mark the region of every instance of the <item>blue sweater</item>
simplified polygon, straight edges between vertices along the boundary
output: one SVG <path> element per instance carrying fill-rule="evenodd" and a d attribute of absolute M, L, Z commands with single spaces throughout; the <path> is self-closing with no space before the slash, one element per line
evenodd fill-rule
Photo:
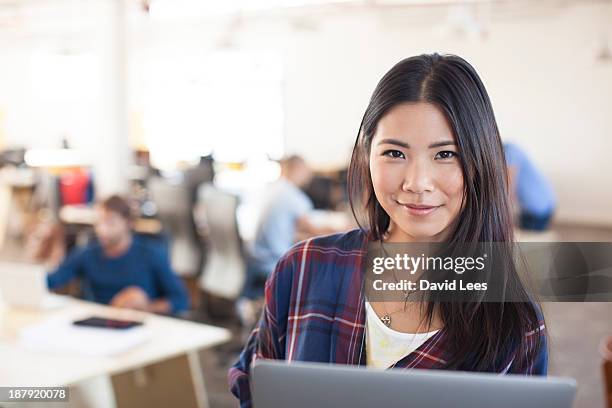
<path fill-rule="evenodd" d="M 108 304 L 117 293 L 129 286 L 136 286 L 144 290 L 151 300 L 164 298 L 170 302 L 172 307 L 171 313 L 175 313 L 188 309 L 189 303 L 186 290 L 180 278 L 174 274 L 165 251 L 160 247 L 142 240 L 137 237 L 133 237 L 133 242 L 127 252 L 117 258 L 110 258 L 105 255 L 102 248 L 98 243 L 90 245 L 84 248 L 74 250 L 55 271 L 47 277 L 48 286 L 52 289 L 63 286 L 77 276 L 82 278 L 91 291 L 94 301 L 101 303 Z"/>

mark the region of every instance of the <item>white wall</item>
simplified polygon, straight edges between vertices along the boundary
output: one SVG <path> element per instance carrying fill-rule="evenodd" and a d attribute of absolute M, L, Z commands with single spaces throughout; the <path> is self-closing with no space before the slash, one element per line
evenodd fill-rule
<path fill-rule="evenodd" d="M 394 63 L 407 56 L 433 51 L 454 53 L 462 56 L 472 63 L 480 74 L 490 94 L 503 139 L 519 142 L 553 182 L 559 201 L 558 220 L 612 225 L 612 62 L 597 64 L 595 60 L 599 39 L 605 31 L 612 42 L 612 10 L 608 7 L 586 5 L 562 10 L 547 18 L 526 18 L 515 21 L 492 21 L 486 41 L 440 35 L 434 26 L 401 26 L 398 22 L 387 24 L 378 17 L 363 17 L 359 19 L 338 19 L 324 23 L 317 32 L 298 34 L 287 53 L 286 129 L 288 150 L 301 153 L 318 166 L 333 166 L 345 164 L 370 95 L 377 81 Z"/>
<path fill-rule="evenodd" d="M 447 11 L 439 7 L 426 11 L 411 9 L 383 13 L 363 12 L 309 17 L 305 20 L 275 17 L 243 20 L 236 28 L 235 40 L 240 47 L 250 50 L 271 50 L 281 52 L 285 65 L 285 109 L 286 151 L 303 155 L 318 168 L 346 166 L 363 112 L 378 80 L 394 63 L 407 56 L 433 51 L 459 54 L 472 63 L 480 74 L 490 94 L 503 138 L 520 143 L 551 179 L 559 197 L 558 220 L 612 225 L 612 161 L 607 157 L 612 145 L 612 64 L 596 64 L 595 59 L 602 34 L 606 33 L 612 44 L 612 7 L 599 4 L 588 4 L 516 11 L 499 16 L 494 11 L 483 21 L 488 33 L 486 40 L 445 32 L 442 23 Z M 25 123 L 33 119 L 23 114 L 30 102 L 21 93 L 27 82 L 20 70 L 26 59 L 21 46 L 8 47 L 0 33 L 0 108 L 4 107 L 6 116 L 4 125 L 7 143 L 29 142 L 45 144 L 60 139 L 58 134 L 42 134 L 35 125 Z M 150 25 L 141 19 L 132 25 L 130 58 L 137 58 L 140 49 L 172 46 L 175 52 L 208 53 L 224 33 L 226 21 Z M 87 140 L 104 138 L 95 121 Z M 297 22 L 301 29 L 291 28 Z"/>
<path fill-rule="evenodd" d="M 87 163 L 91 164 L 95 175 L 96 190 L 99 196 L 127 191 L 128 184 L 126 179 L 129 157 L 125 100 L 125 87 L 120 84 L 127 76 L 121 69 L 128 67 L 117 47 L 126 44 L 119 29 L 122 0 L 91 0 L 79 3 L 60 1 L 41 3 L 39 7 L 22 9 L 14 23 L 0 30 L 0 140 L 1 147 L 60 148 L 63 137 L 67 139 L 71 147 L 79 150 Z M 66 65 L 65 60 L 73 61 Z"/>

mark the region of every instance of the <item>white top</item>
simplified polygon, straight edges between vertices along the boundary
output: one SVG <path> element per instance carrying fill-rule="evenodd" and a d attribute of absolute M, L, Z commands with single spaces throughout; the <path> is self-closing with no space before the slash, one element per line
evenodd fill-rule
<path fill-rule="evenodd" d="M 406 356 L 414 351 L 440 330 L 423 333 L 407 333 L 399 332 L 388 327 L 382 322 L 368 301 L 366 301 L 366 336 L 367 366 L 378 368 L 389 368 Z"/>

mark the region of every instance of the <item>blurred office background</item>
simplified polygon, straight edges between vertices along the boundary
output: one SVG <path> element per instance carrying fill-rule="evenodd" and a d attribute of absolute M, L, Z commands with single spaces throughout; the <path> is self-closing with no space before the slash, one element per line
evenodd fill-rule
<path fill-rule="evenodd" d="M 395 63 L 409 55 L 434 52 L 459 54 L 475 66 L 489 91 L 503 140 L 519 145 L 552 186 L 557 205 L 549 228 L 542 232 L 518 232 L 530 240 L 612 241 L 612 115 L 612 1 L 544 0 L 537 1 L 453 0 L 262 0 L 240 1 L 136 0 L 0 0 L 0 242 L 3 259 L 34 261 L 53 266 L 72 249 L 86 243 L 92 234 L 93 203 L 118 192 L 130 199 L 138 218 L 134 228 L 141 234 L 160 238 L 168 247 L 173 267 L 188 286 L 193 308 L 184 318 L 229 327 L 235 335 L 231 343 L 200 353 L 212 407 L 235 405 L 226 389 L 225 374 L 245 338 L 235 304 L 246 273 L 244 249 L 253 241 L 265 186 L 280 176 L 280 158 L 300 154 L 314 171 L 312 182 L 304 188 L 316 209 L 310 217 L 319 226 L 351 226 L 345 190 L 346 170 L 361 117 L 378 79 Z M 546 304 L 551 335 L 551 374 L 573 376 L 579 383 L 577 407 L 603 406 L 603 386 L 597 344 L 612 328 L 612 304 Z"/>

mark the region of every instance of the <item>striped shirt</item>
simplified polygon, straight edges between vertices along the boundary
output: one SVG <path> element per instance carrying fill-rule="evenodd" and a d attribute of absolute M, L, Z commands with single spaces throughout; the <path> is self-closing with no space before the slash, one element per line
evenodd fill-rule
<path fill-rule="evenodd" d="M 349 232 L 310 239 L 294 245 L 280 260 L 266 283 L 264 311 L 257 327 L 253 330 L 239 359 L 229 371 L 228 376 L 231 392 L 238 397 L 243 408 L 252 406 L 249 376 L 251 364 L 258 358 L 292 361 L 322 362 L 349 365 L 366 365 L 365 334 L 365 297 L 362 289 L 368 241 L 367 234 L 359 229 Z M 395 368 L 444 369 L 451 348 L 446 345 L 450 341 L 443 328 L 413 351 L 396 363 Z M 503 359 L 504 363 L 498 371 L 502 373 L 512 373 L 530 375 L 545 375 L 547 368 L 547 351 L 544 327 L 543 324 L 526 334 L 527 348 L 534 347 L 538 336 L 541 344 L 539 355 L 526 351 L 530 361 L 514 361 L 515 350 Z"/>

